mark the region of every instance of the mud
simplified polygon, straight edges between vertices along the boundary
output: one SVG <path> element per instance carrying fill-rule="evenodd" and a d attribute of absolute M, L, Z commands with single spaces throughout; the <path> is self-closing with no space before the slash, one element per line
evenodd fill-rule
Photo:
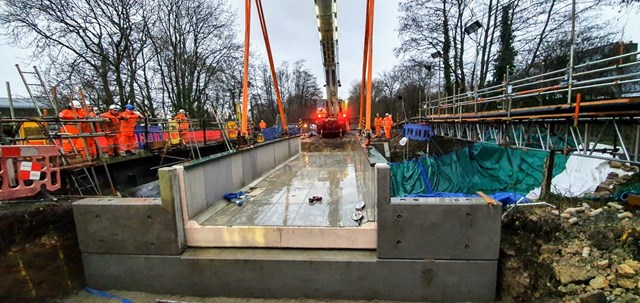
<path fill-rule="evenodd" d="M 10 205 L 2 204 L 0 210 L 0 302 L 49 302 L 54 298 L 68 294 L 85 286 L 81 258 L 76 237 L 75 228 L 70 202 L 59 203 L 45 203 Z"/>

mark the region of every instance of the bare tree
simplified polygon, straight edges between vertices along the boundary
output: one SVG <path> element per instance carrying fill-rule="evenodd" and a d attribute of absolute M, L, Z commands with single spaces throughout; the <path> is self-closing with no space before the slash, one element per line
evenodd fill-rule
<path fill-rule="evenodd" d="M 87 97 L 95 103 L 106 105 L 136 100 L 135 76 L 137 57 L 144 46 L 138 39 L 144 22 L 144 1 L 130 0 L 93 0 L 71 1 L 49 0 L 36 1 L 22 0 L 1 0 L 0 22 L 4 24 L 7 34 L 12 37 L 14 43 L 35 48 L 37 57 L 50 59 L 51 68 L 61 70 L 49 74 L 58 76 L 53 82 L 63 87 L 87 86 L 89 93 Z"/>
<path fill-rule="evenodd" d="M 155 28 L 150 29 L 151 40 L 154 49 L 157 66 L 164 92 L 174 110 L 184 109 L 192 116 L 204 116 L 208 111 L 206 101 L 206 95 L 212 86 L 217 74 L 221 73 L 226 61 L 235 59 L 234 53 L 239 51 L 240 46 L 236 41 L 236 33 L 233 27 L 235 17 L 226 2 L 222 0 L 158 0 L 155 4 Z"/>

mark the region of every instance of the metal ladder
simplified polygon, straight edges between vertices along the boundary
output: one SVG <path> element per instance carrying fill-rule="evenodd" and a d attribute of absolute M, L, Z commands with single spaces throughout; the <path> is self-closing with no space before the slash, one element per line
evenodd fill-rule
<path fill-rule="evenodd" d="M 49 102 L 54 110 L 56 117 L 58 113 L 57 106 L 53 97 L 49 92 L 49 90 L 41 74 L 35 65 L 33 67 L 34 71 L 24 71 L 20 68 L 19 64 L 15 64 L 16 68 L 26 88 L 30 98 L 34 105 L 40 117 L 42 117 L 42 113 L 38 104 L 44 104 L 47 102 Z M 31 76 L 32 79 L 27 80 L 27 76 Z"/>
<path fill-rule="evenodd" d="M 70 177 L 78 192 L 81 196 L 85 196 L 82 191 L 84 189 L 90 189 L 97 195 L 102 195 L 99 186 L 96 185 L 97 179 L 94 168 L 92 167 L 90 168 L 93 175 L 92 179 L 89 170 L 85 167 L 72 170 Z M 38 123 L 43 130 L 43 132 L 47 138 L 47 139 L 52 145 L 56 145 L 55 140 L 49 133 L 45 126 L 41 123 Z M 69 161 L 66 154 L 60 149 L 58 149 L 61 158 L 64 165 L 69 165 Z M 73 144 L 71 145 L 75 153 L 77 153 L 77 150 Z M 95 178 L 96 182 L 93 182 Z"/>
<path fill-rule="evenodd" d="M 94 195 L 102 195 L 101 191 L 94 181 L 94 180 L 89 174 L 89 170 L 86 167 L 82 168 L 76 169 L 71 172 L 70 176 L 80 196 L 84 196 L 85 194 Z M 95 172 L 93 167 L 90 167 L 92 175 L 95 177 Z M 87 192 L 83 193 L 83 190 L 89 190 L 92 192 Z"/>
<path fill-rule="evenodd" d="M 232 144 L 227 132 L 226 125 L 218 119 L 218 117 L 215 113 L 215 111 L 211 111 L 214 118 L 217 122 L 219 126 L 222 126 L 220 128 L 224 142 L 226 147 L 229 152 L 233 152 L 234 151 L 233 144 Z"/>
<path fill-rule="evenodd" d="M 187 113 L 186 115 L 188 122 L 189 127 L 188 128 L 188 137 L 189 135 L 188 146 L 186 146 L 190 149 L 191 153 L 191 156 L 195 161 L 196 157 L 196 153 L 198 159 L 202 158 L 200 153 L 199 148 L 195 139 L 194 130 L 190 117 L 189 117 Z M 183 141 L 186 139 L 181 137 L 182 143 L 183 143 L 187 144 Z M 182 133 L 181 131 L 180 134 Z"/>

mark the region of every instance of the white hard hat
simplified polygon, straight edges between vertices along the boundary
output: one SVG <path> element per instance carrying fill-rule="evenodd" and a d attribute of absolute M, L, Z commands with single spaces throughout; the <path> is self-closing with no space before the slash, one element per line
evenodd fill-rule
<path fill-rule="evenodd" d="M 386 113 L 385 116 L 388 116 L 389 114 L 390 113 Z"/>
<path fill-rule="evenodd" d="M 77 109 L 81 109 L 82 107 L 80 102 L 76 100 L 73 100 L 71 104 L 73 108 Z"/>
<path fill-rule="evenodd" d="M 113 104 L 109 106 L 109 110 L 117 110 L 119 107 L 115 104 Z"/>
<path fill-rule="evenodd" d="M 185 113 L 185 110 L 181 109 L 180 108 L 179 113 Z"/>

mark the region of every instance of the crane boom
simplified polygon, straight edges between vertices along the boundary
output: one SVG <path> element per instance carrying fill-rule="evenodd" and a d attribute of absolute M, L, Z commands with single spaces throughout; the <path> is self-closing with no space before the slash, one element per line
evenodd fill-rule
<path fill-rule="evenodd" d="M 325 73 L 325 81 L 327 101 L 326 106 L 327 113 L 329 117 L 334 117 L 343 109 L 340 107 L 337 90 L 340 85 L 339 74 L 338 51 L 338 37 L 337 14 L 337 5 L 336 0 L 315 0 L 316 10 L 316 14 L 320 39 L 320 43 Z"/>

